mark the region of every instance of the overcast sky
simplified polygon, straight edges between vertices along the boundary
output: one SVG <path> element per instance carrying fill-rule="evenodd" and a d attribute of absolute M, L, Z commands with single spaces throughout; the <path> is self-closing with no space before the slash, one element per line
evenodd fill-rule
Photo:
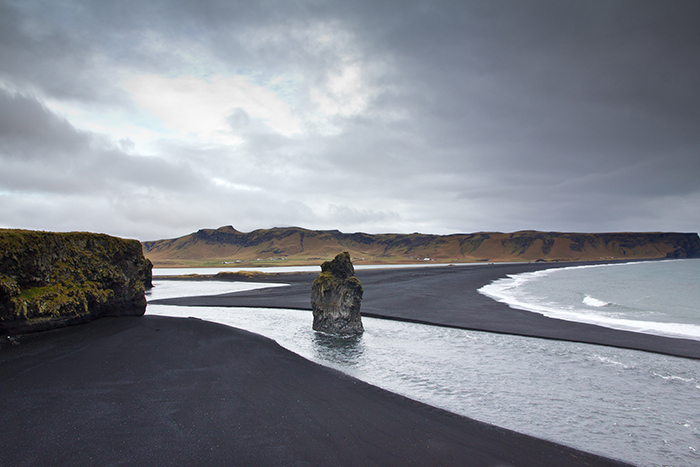
<path fill-rule="evenodd" d="M 201 229 L 230 225 L 242 231 L 287 226 L 371 233 L 460 233 L 533 229 L 564 231 L 700 231 L 700 1 L 566 1 L 250 0 L 144 1 L 0 0 L 0 227 L 62 231 L 86 230 L 145 240 L 177 237 Z"/>

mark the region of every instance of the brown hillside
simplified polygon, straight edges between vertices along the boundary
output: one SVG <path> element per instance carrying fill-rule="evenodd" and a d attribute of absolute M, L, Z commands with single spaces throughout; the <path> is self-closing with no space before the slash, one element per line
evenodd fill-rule
<path fill-rule="evenodd" d="M 345 234 L 339 231 L 316 231 L 293 227 L 258 230 L 248 233 L 239 232 L 229 225 L 218 229 L 203 229 L 189 235 L 173 239 L 143 242 L 144 254 L 157 266 L 212 266 L 230 263 L 241 265 L 299 264 L 318 263 L 331 258 L 341 251 L 348 251 L 356 261 L 371 263 L 390 263 L 426 261 L 450 262 L 505 261 L 576 261 L 581 260 L 677 258 L 700 257 L 700 239 L 696 233 L 602 233 L 595 234 L 524 231 L 511 233 L 487 232 L 448 235 L 398 234 L 381 234 L 373 235 L 362 233 Z"/>

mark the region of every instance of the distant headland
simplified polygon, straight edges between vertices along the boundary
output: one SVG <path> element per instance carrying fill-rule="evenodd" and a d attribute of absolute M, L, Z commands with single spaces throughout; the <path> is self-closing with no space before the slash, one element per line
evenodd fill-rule
<path fill-rule="evenodd" d="M 332 259 L 339 251 L 348 251 L 356 265 L 371 264 L 492 262 L 575 261 L 680 258 L 700 258 L 700 238 L 697 233 L 630 232 L 610 233 L 575 233 L 524 231 L 510 233 L 482 232 L 467 234 L 435 235 L 415 233 L 411 234 L 387 234 L 343 233 L 337 230 L 311 230 L 295 227 L 261 229 L 246 233 L 238 231 L 229 225 L 215 229 L 203 229 L 180 238 L 142 242 L 144 254 L 156 267 L 273 266 L 287 265 L 292 266 L 316 264 Z"/>

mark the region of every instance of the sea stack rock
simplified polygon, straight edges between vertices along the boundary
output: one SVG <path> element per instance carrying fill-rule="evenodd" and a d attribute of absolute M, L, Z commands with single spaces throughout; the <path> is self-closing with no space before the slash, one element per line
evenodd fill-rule
<path fill-rule="evenodd" d="M 7 335 L 46 330 L 85 322 L 104 316 L 142 316 L 146 309 L 145 289 L 151 287 L 152 263 L 144 257 L 140 242 L 113 237 L 107 235 L 82 232 L 58 233 L 22 230 L 0 229 L 0 333 Z"/>
<path fill-rule="evenodd" d="M 354 268 L 348 252 L 339 253 L 332 261 L 325 261 L 321 266 L 322 271 L 312 284 L 311 303 L 314 318 L 313 325 L 314 330 L 333 334 L 346 335 L 362 334 L 364 330 L 361 320 L 360 309 L 363 291 L 360 281 L 355 276 Z"/>

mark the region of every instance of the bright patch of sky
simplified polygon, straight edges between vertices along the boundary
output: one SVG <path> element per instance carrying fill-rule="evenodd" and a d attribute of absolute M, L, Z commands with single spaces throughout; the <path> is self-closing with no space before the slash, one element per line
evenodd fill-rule
<path fill-rule="evenodd" d="M 301 133 L 300 119 L 294 116 L 288 104 L 281 99 L 275 92 L 265 87 L 253 85 L 246 76 L 215 76 L 209 79 L 204 79 L 188 76 L 173 78 L 154 75 L 138 75 L 126 81 L 126 88 L 137 105 L 149 112 L 160 121 L 164 128 L 171 130 L 178 136 L 189 138 L 193 137 L 205 143 L 238 144 L 242 143 L 242 138 L 234 133 L 238 130 L 244 130 L 247 125 L 257 122 L 267 126 L 273 131 L 288 137 Z"/>
<path fill-rule="evenodd" d="M 107 70 L 118 79 L 112 83 L 131 105 L 108 105 L 42 96 L 45 105 L 79 129 L 109 135 L 116 141 L 130 140 L 134 145 L 131 149 L 147 155 L 157 151 L 157 143 L 164 139 L 192 144 L 237 146 L 246 142 L 246 133 L 275 133 L 289 138 L 303 136 L 307 133 L 333 134 L 341 130 L 330 121 L 336 116 L 349 117 L 366 111 L 376 91 L 364 80 L 365 68 L 351 34 L 341 28 L 338 22 L 313 24 L 310 28 L 300 24 L 285 28 L 261 28 L 248 31 L 238 39 L 253 51 L 272 46 L 281 47 L 286 41 L 292 40 L 301 45 L 305 53 L 327 63 L 329 70 L 324 73 L 294 69 L 270 76 L 269 69 L 247 69 L 245 74 L 233 74 L 230 67 L 216 58 L 200 42 L 181 40 L 171 43 L 161 35 L 148 31 L 141 36 L 139 48 L 141 54 L 158 56 L 167 55 L 180 65 L 176 70 L 144 74 L 131 67 L 121 67 L 101 55 L 95 57 L 103 71 Z"/>

